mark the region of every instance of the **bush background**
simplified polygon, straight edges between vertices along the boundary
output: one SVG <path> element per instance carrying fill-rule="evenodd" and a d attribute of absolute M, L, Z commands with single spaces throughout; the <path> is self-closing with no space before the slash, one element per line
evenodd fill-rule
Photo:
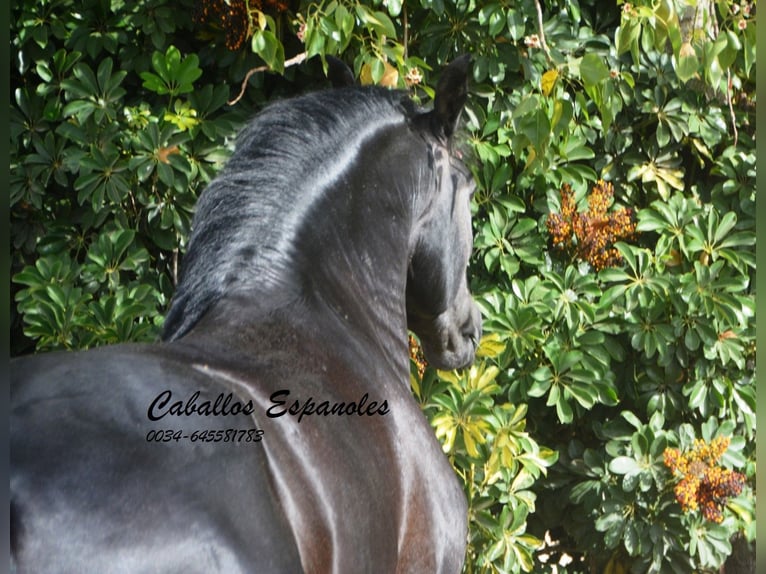
<path fill-rule="evenodd" d="M 442 66 L 461 52 L 474 54 L 474 73 L 464 132 L 479 188 L 474 201 L 475 252 L 472 261 L 472 288 L 484 311 L 486 332 L 475 367 L 445 374 L 412 362 L 412 386 L 465 487 L 470 504 L 471 529 L 465 572 L 548 572 L 566 554 L 558 572 L 684 572 L 743 571 L 755 533 L 755 36 L 756 4 L 738 1 L 642 0 L 637 3 L 416 0 L 303 2 L 158 0 L 52 0 L 13 3 L 11 11 L 11 353 L 155 340 L 173 290 L 196 197 L 226 159 L 239 126 L 270 100 L 325 87 L 321 56 L 341 55 L 361 80 L 409 89 L 426 104 Z M 741 494 L 722 500 L 720 524 L 681 508 L 673 490 L 682 478 L 662 462 L 668 446 L 688 452 L 698 438 L 709 443 L 719 435 L 729 438 L 727 453 L 707 466 L 739 471 L 748 479 Z M 567 250 L 553 246 L 555 234 L 568 237 L 566 225 L 548 226 L 550 215 L 571 212 L 560 191 L 570 185 L 583 228 Z M 602 201 L 600 216 L 587 201 L 601 179 L 613 186 L 614 202 Z M 638 232 L 624 234 L 612 213 L 629 209 Z M 586 254 L 619 254 L 621 261 L 603 268 Z"/>

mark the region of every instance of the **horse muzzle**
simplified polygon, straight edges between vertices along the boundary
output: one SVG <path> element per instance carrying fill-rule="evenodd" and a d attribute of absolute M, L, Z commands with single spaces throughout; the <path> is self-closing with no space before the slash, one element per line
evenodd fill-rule
<path fill-rule="evenodd" d="M 476 303 L 471 299 L 462 312 L 458 312 L 454 309 L 447 310 L 436 317 L 430 328 L 419 330 L 415 329 L 421 340 L 425 357 L 429 364 L 440 370 L 450 370 L 467 367 L 473 363 L 482 333 L 482 320 L 480 311 Z"/>

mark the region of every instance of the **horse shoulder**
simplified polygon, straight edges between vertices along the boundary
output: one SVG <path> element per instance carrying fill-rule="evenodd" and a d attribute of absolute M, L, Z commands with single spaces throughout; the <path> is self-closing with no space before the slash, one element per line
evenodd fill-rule
<path fill-rule="evenodd" d="M 14 554 L 19 571 L 69 571 L 154 572 L 163 563 L 172 571 L 249 573 L 254 563 L 262 564 L 262 572 L 302 572 L 300 558 L 286 518 L 271 487 L 267 461 L 261 444 L 255 442 L 227 443 L 172 439 L 175 432 L 225 431 L 228 423 L 244 431 L 254 427 L 250 419 L 226 420 L 222 417 L 196 417 L 151 422 L 146 411 L 156 396 L 171 387 L 182 396 L 210 385 L 209 378 L 173 353 L 158 346 L 129 345 L 77 353 L 55 354 L 14 361 L 12 367 L 11 436 L 11 497 L 13 510 Z M 158 432 L 172 431 L 169 441 L 157 440 Z"/>

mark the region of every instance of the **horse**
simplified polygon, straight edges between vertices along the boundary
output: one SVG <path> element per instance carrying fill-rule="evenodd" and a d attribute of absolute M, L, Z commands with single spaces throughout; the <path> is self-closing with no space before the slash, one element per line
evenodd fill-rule
<path fill-rule="evenodd" d="M 472 247 L 470 200 L 475 184 L 461 157 L 455 134 L 466 99 L 470 58 L 464 55 L 441 70 L 432 107 L 420 107 L 404 92 L 367 86 L 329 88 L 265 106 L 239 134 L 232 157 L 199 197 L 180 279 L 165 321 L 161 342 L 117 345 L 13 359 L 11 366 L 10 470 L 12 571 L 23 573 L 375 573 L 457 573 L 462 569 L 467 539 L 467 502 L 461 485 L 409 386 L 408 327 L 419 336 L 427 360 L 440 370 L 466 367 L 474 361 L 482 318 L 469 290 L 467 269 Z"/>

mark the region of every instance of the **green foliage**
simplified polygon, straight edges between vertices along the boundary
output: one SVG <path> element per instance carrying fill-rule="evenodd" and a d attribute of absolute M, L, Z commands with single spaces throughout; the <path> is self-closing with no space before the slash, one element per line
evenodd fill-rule
<path fill-rule="evenodd" d="M 744 1 L 641 0 L 625 3 L 447 0 L 339 0 L 291 3 L 286 11 L 250 6 L 249 41 L 240 52 L 227 51 L 219 26 L 191 22 L 192 0 L 89 1 L 51 0 L 14 7 L 11 26 L 14 37 L 11 193 L 17 352 L 29 341 L 40 350 L 154 338 L 170 294 L 196 196 L 224 161 L 233 134 L 255 104 L 314 86 L 319 64 L 295 56 L 343 55 L 363 81 L 409 88 L 424 101 L 434 94 L 432 72 L 463 51 L 474 54 L 472 95 L 467 107 L 465 131 L 478 188 L 474 201 L 475 251 L 471 267 L 472 287 L 483 311 L 485 332 L 477 365 L 458 374 L 412 368 L 412 388 L 465 487 L 471 513 L 466 572 L 549 571 L 563 548 L 574 559 L 566 571 L 714 572 L 732 551 L 732 536 L 754 540 L 755 338 L 755 158 L 754 121 L 755 5 Z M 614 210 L 632 209 L 639 236 L 615 245 L 624 262 L 598 271 L 554 248 L 545 224 L 549 215 L 562 212 L 561 187 L 570 185 L 578 213 L 587 211 L 590 192 L 600 179 L 614 186 Z M 720 524 L 682 508 L 674 493 L 678 480 L 663 464 L 663 452 L 720 436 L 731 440 L 720 464 L 747 477 L 743 493 L 726 501 Z M 250 75 L 245 98 L 227 109 L 230 92 L 255 65 L 277 73 Z M 544 548 L 547 534 L 561 545 Z"/>
<path fill-rule="evenodd" d="M 143 80 L 143 87 L 148 90 L 157 94 L 175 96 L 194 91 L 194 82 L 202 75 L 202 71 L 198 66 L 199 60 L 197 56 L 193 54 L 182 60 L 180 50 L 171 44 L 164 55 L 155 51 L 152 56 L 152 66 L 156 73 L 148 72 L 143 72 L 139 75 Z"/>
<path fill-rule="evenodd" d="M 175 279 L 179 251 L 183 248 L 197 194 L 222 164 L 242 114 L 225 110 L 229 89 L 222 82 L 228 73 L 211 65 L 213 54 L 205 54 L 208 78 L 202 83 L 201 55 L 184 52 L 173 43 L 171 34 L 185 35 L 192 26 L 189 4 L 181 10 L 172 2 L 128 3 L 93 0 L 81 6 L 69 0 L 51 0 L 38 3 L 21 3 L 14 8 L 12 24 L 14 35 L 14 105 L 11 110 L 11 195 L 17 321 L 37 349 L 78 348 L 127 340 L 155 340 Z M 13 344 L 17 352 L 29 344 L 16 330 Z"/>
<path fill-rule="evenodd" d="M 484 339 L 478 354 L 485 360 L 462 372 L 437 372 L 428 368 L 421 377 L 414 367 L 411 381 L 416 397 L 421 403 L 454 467 L 463 479 L 470 504 L 469 514 L 472 526 L 466 568 L 469 572 L 498 566 L 507 571 L 520 568 L 528 570 L 534 567 L 534 554 L 542 542 L 527 531 L 526 517 L 535 510 L 536 495 L 530 488 L 536 480 L 545 475 L 558 456 L 555 452 L 539 446 L 526 430 L 527 404 L 512 405 L 503 398 L 503 391 L 496 381 L 501 369 L 493 361 L 505 347 L 497 338 L 491 336 Z"/>
<path fill-rule="evenodd" d="M 723 524 L 710 524 L 699 515 L 682 513 L 672 491 L 673 479 L 662 465 L 663 448 L 678 441 L 679 429 L 698 434 L 710 419 L 735 435 L 728 464 L 753 477 L 753 448 L 745 441 L 754 438 L 754 181 L 752 108 L 744 104 L 752 96 L 751 57 L 753 20 L 737 27 L 738 54 L 723 54 L 722 78 L 731 77 L 731 88 L 719 77 L 707 77 L 702 62 L 707 46 L 732 32 L 731 15 L 718 14 L 719 37 L 711 39 L 692 27 L 688 39 L 700 54 L 696 69 L 682 48 L 654 37 L 668 30 L 663 21 L 681 15 L 684 4 L 656 3 L 613 11 L 613 20 L 581 2 L 551 9 L 545 20 L 546 46 L 538 29 L 525 29 L 523 36 L 498 21 L 492 31 L 518 47 L 520 82 L 507 68 L 502 83 L 486 84 L 482 67 L 474 73 L 479 84 L 468 122 L 478 159 L 474 288 L 481 292 L 486 330 L 506 346 L 493 362 L 501 369 L 495 380 L 509 404 L 527 404 L 531 437 L 557 450 L 560 460 L 532 487 L 537 496 L 537 512 L 528 516 L 528 531 L 539 536 L 561 524 L 556 534 L 578 561 L 567 570 L 612 569 L 697 571 L 718 568 L 732 550 L 728 540 L 738 531 L 753 539 L 752 490 L 740 497 L 748 503 L 730 502 Z M 562 259 L 549 245 L 542 225 L 548 214 L 562 211 L 558 190 L 569 183 L 583 211 L 585 198 L 601 177 L 615 184 L 617 207 L 631 207 L 637 215 L 638 241 L 616 245 L 625 263 L 596 272 L 586 264 Z M 496 563 L 485 571 L 518 571 L 526 566 Z M 628 43 L 623 34 L 632 24 L 636 10 L 641 18 Z M 526 248 L 543 243 L 537 257 Z M 616 432 L 620 420 L 634 423 Z M 710 26 L 710 12 L 701 21 Z"/>

